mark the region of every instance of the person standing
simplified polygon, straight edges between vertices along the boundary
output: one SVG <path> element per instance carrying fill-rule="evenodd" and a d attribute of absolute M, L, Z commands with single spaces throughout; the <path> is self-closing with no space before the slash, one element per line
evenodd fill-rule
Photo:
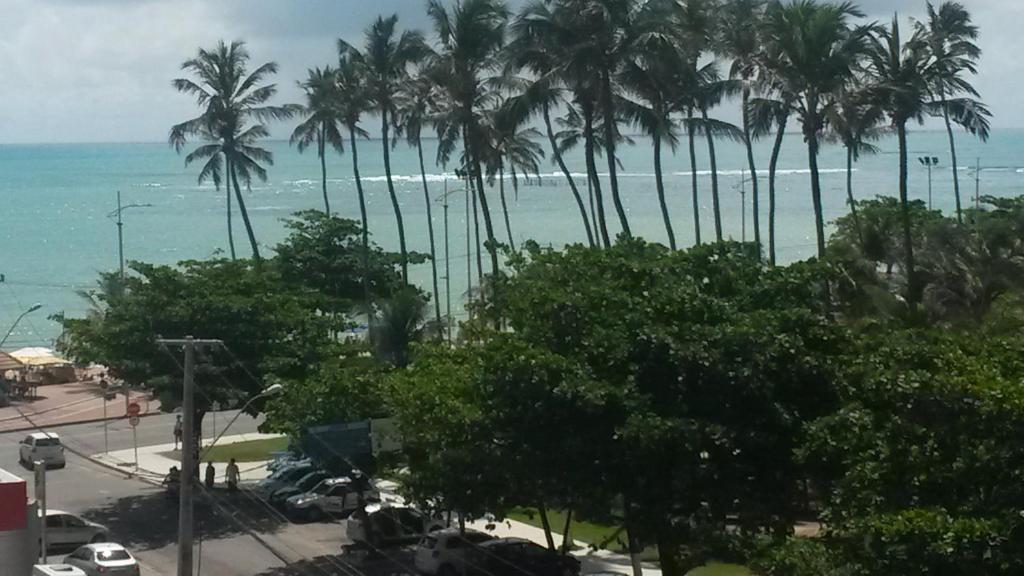
<path fill-rule="evenodd" d="M 228 490 L 232 492 L 236 491 L 240 476 L 239 469 L 234 458 L 232 458 L 226 468 L 226 479 Z"/>
<path fill-rule="evenodd" d="M 174 442 L 174 450 L 177 450 L 182 440 L 183 432 L 183 426 L 182 415 L 178 414 L 176 420 L 173 430 Z"/>
<path fill-rule="evenodd" d="M 214 487 L 215 477 L 215 469 L 212 461 L 208 461 L 207 466 L 205 470 L 205 474 L 204 483 L 207 489 L 211 489 Z"/>

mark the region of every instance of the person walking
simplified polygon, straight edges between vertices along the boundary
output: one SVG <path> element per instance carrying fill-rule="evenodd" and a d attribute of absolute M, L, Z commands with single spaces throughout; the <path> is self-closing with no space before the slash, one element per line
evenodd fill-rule
<path fill-rule="evenodd" d="M 233 492 L 237 490 L 240 475 L 238 467 L 234 458 L 232 458 L 226 468 L 226 480 L 229 491 Z"/>
<path fill-rule="evenodd" d="M 205 470 L 205 474 L 204 483 L 207 489 L 211 489 L 214 487 L 215 479 L 215 469 L 212 461 L 208 461 L 207 466 Z"/>
<path fill-rule="evenodd" d="M 173 430 L 174 442 L 174 450 L 178 450 L 180 444 L 182 440 L 183 434 L 183 428 L 182 415 L 178 414 L 176 420 Z"/>

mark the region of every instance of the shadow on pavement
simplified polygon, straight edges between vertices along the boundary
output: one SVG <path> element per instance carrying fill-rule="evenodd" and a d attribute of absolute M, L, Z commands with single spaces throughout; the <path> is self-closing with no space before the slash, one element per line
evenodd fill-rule
<path fill-rule="evenodd" d="M 386 556 L 378 555 L 368 556 L 361 554 L 344 553 L 335 555 L 323 556 L 292 563 L 288 567 L 274 568 L 260 573 L 254 576 L 306 576 L 312 574 L 327 574 L 341 576 L 413 576 L 417 574 L 414 565 L 414 552 L 410 549 L 389 550 Z"/>
<path fill-rule="evenodd" d="M 103 524 L 110 530 L 111 538 L 124 546 L 145 550 L 161 548 L 178 542 L 178 500 L 162 490 L 153 493 L 122 498 L 109 505 L 85 510 L 82 515 L 92 521 Z M 259 502 L 239 494 L 217 493 L 211 497 L 197 495 L 194 512 L 197 539 L 216 539 L 246 534 L 245 528 L 264 534 L 272 533 L 285 526 L 285 521 L 273 515 Z M 211 504 L 210 497 L 218 505 Z"/>

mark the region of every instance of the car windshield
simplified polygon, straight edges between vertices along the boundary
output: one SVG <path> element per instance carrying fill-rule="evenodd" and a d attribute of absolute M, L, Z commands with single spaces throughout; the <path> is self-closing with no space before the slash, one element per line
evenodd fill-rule
<path fill-rule="evenodd" d="M 331 488 L 333 486 L 325 481 L 321 481 L 312 491 L 313 493 L 322 495 L 327 493 Z"/>
<path fill-rule="evenodd" d="M 130 554 L 125 550 L 121 549 L 107 549 L 97 552 L 97 561 L 113 561 L 130 560 L 131 558 Z"/>
<path fill-rule="evenodd" d="M 306 476 L 301 479 L 298 483 L 297 487 L 304 491 L 306 491 L 312 488 L 318 484 L 323 478 L 321 474 L 317 473 L 313 473 Z"/>
<path fill-rule="evenodd" d="M 60 441 L 55 438 L 40 438 L 35 440 L 35 444 L 37 447 L 56 446 L 60 446 Z"/>

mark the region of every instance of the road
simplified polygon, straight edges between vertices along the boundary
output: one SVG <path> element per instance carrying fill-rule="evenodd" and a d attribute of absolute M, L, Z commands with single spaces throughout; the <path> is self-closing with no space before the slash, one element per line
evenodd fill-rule
<path fill-rule="evenodd" d="M 231 495 L 221 494 L 196 506 L 196 557 L 201 559 L 202 573 L 229 576 L 324 576 L 338 574 L 356 575 L 335 557 L 343 541 L 343 531 L 338 524 L 293 524 L 245 493 Z M 48 507 L 79 514 L 110 529 L 112 538 L 132 550 L 144 565 L 146 576 L 174 576 L 177 556 L 177 501 L 168 498 L 162 489 L 101 466 L 68 452 L 66 469 L 49 471 L 47 475 Z M 89 423 L 52 428 L 69 448 L 87 454 L 102 453 L 104 442 L 103 424 Z M 139 446 L 166 443 L 173 440 L 174 417 L 170 414 L 144 417 L 137 430 Z M 33 484 L 31 472 L 18 464 L 18 443 L 27 432 L 0 433 L 0 466 Z M 109 450 L 132 448 L 131 427 L 123 420 L 107 424 Z M 231 428 L 232 433 L 255 432 L 259 422 L 243 414 Z M 212 437 L 213 421 L 208 415 L 204 422 L 204 437 Z M 232 414 L 220 414 L 217 419 L 218 426 L 223 426 Z M 258 542 L 248 531 L 256 531 L 265 543 Z"/>

